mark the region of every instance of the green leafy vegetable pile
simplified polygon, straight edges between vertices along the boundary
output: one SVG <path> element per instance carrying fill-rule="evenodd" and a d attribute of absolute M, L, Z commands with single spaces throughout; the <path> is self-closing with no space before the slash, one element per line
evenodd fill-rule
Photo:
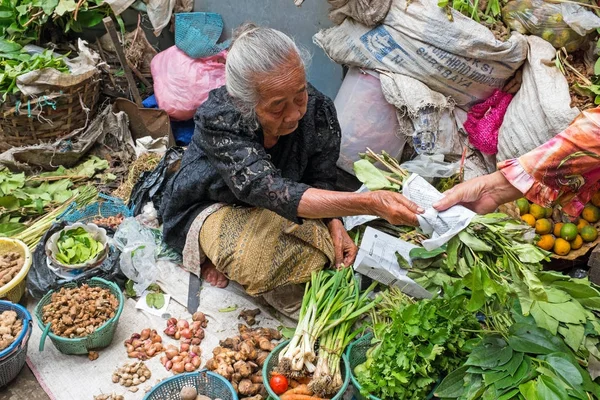
<path fill-rule="evenodd" d="M 47 50 L 32 55 L 25 52 L 19 44 L 0 40 L 0 91 L 3 95 L 3 99 L 6 100 L 7 95 L 20 92 L 17 86 L 17 77 L 26 73 L 46 68 L 53 68 L 66 74 L 69 70 L 64 60 L 65 56 L 55 55 L 53 51 Z"/>
<path fill-rule="evenodd" d="M 587 400 L 593 397 L 598 398 L 600 394 L 600 386 L 593 381 L 588 371 L 581 368 L 573 354 L 560 338 L 554 336 L 549 332 L 532 324 L 519 323 L 512 326 L 507 338 L 497 335 L 486 336 L 473 350 L 464 364 L 446 377 L 435 391 L 435 395 L 441 399 L 496 399 L 501 400 L 518 399 L 531 400 L 562 399 L 574 399 Z"/>
<path fill-rule="evenodd" d="M 6 169 L 0 170 L 0 236 L 13 236 L 26 228 L 29 221 L 41 215 L 45 214 L 70 201 L 79 193 L 79 189 L 74 187 L 76 183 L 87 180 L 109 167 L 108 162 L 93 156 L 78 166 L 71 169 L 59 167 L 57 171 L 39 174 L 34 176 L 26 177 L 24 173 L 15 174 Z"/>
<path fill-rule="evenodd" d="M 100 242 L 92 238 L 89 232 L 79 226 L 78 228 L 69 230 L 63 230 L 60 235 L 56 243 L 59 251 L 54 255 L 57 261 L 67 265 L 75 265 L 84 263 L 94 258 L 104 250 L 104 245 Z"/>
<path fill-rule="evenodd" d="M 373 314 L 374 322 L 373 330 L 375 346 L 367 353 L 367 362 L 356 367 L 354 372 L 362 388 L 363 395 L 370 394 L 384 400 L 425 399 L 437 381 L 445 374 L 460 366 L 472 346 L 479 341 L 475 333 L 481 328 L 473 313 L 466 310 L 467 298 L 463 290 L 455 291 L 450 287 L 446 287 L 446 296 L 414 302 L 394 288 L 382 294 L 383 298 Z"/>
<path fill-rule="evenodd" d="M 104 17 L 110 15 L 111 10 L 108 4 L 102 0 L 84 0 L 80 1 L 70 0 L 0 0 L 0 35 L 5 39 L 17 41 L 24 44 L 38 40 L 44 28 L 49 22 L 53 22 L 67 32 L 71 30 L 79 32 L 84 28 L 94 26 L 100 23 Z"/>

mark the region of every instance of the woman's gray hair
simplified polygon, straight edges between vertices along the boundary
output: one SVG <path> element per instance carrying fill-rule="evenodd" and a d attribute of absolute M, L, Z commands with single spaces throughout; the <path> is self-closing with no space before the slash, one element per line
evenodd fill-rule
<path fill-rule="evenodd" d="M 311 57 L 310 53 L 306 50 L 297 46 L 293 39 L 281 32 L 271 28 L 257 26 L 253 24 L 244 24 L 235 31 L 233 43 L 227 56 L 226 67 L 226 87 L 229 94 L 234 98 L 236 106 L 248 122 L 256 123 L 255 110 L 258 100 L 257 84 L 256 79 L 257 75 L 265 75 L 273 72 L 279 67 L 289 62 L 291 54 L 296 54 L 300 59 L 306 71 L 309 65 Z"/>

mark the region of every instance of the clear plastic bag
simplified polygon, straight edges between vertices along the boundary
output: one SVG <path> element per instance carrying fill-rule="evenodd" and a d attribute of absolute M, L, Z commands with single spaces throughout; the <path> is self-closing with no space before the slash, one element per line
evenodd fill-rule
<path fill-rule="evenodd" d="M 556 4 L 546 2 L 542 0 L 512 0 L 507 3 L 502 10 L 503 20 L 508 27 L 520 33 L 538 36 L 549 42 L 556 48 L 564 48 L 569 52 L 577 50 L 585 41 L 587 34 L 600 26 L 600 18 L 590 11 L 579 5 L 563 3 Z"/>
<path fill-rule="evenodd" d="M 156 257 L 157 247 L 154 235 L 150 229 L 142 225 L 134 218 L 126 218 L 121 224 L 114 237 L 115 244 L 121 252 L 120 263 L 121 270 L 126 277 L 134 282 L 134 289 L 136 293 L 142 293 L 148 286 L 156 281 L 160 273 L 160 269 L 156 266 Z"/>
<path fill-rule="evenodd" d="M 424 155 L 422 154 L 409 161 L 402 164 L 401 167 L 412 173 L 414 173 L 426 178 L 447 178 L 452 176 L 459 172 L 460 166 L 460 162 L 448 163 L 444 161 L 444 155 L 440 154 L 432 155 Z"/>

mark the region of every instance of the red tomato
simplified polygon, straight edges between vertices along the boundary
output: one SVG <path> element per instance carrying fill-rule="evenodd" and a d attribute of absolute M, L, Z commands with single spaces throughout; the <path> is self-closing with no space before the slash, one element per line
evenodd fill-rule
<path fill-rule="evenodd" d="M 269 384 L 274 393 L 278 395 L 282 394 L 286 392 L 288 388 L 288 381 L 286 377 L 282 375 L 278 374 L 273 374 L 269 382 Z"/>

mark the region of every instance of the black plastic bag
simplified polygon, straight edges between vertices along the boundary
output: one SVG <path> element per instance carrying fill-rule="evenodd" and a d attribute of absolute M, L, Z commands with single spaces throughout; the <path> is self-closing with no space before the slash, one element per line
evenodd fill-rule
<path fill-rule="evenodd" d="M 45 251 L 45 243 L 53 234 L 69 224 L 63 221 L 54 224 L 45 234 L 33 252 L 33 256 L 32 265 L 27 277 L 27 290 L 30 296 L 37 299 L 42 297 L 49 292 L 68 282 L 81 282 L 89 279 L 93 277 L 99 277 L 107 280 L 116 282 L 119 286 L 123 287 L 126 279 L 120 270 L 119 263 L 120 251 L 112 246 L 109 254 L 100 267 L 85 273 L 75 279 L 67 280 L 56 275 L 47 267 L 47 257 Z M 112 237 L 114 233 L 110 228 L 102 227 L 107 230 L 107 234 Z"/>
<path fill-rule="evenodd" d="M 169 179 L 179 168 L 184 151 L 183 147 L 170 147 L 167 151 L 161 161 L 153 171 L 143 173 L 133 188 L 128 206 L 133 208 L 134 217 L 140 214 L 144 205 L 149 202 L 152 201 L 156 210 L 160 210 L 160 205 L 162 198 L 163 190 Z"/>

